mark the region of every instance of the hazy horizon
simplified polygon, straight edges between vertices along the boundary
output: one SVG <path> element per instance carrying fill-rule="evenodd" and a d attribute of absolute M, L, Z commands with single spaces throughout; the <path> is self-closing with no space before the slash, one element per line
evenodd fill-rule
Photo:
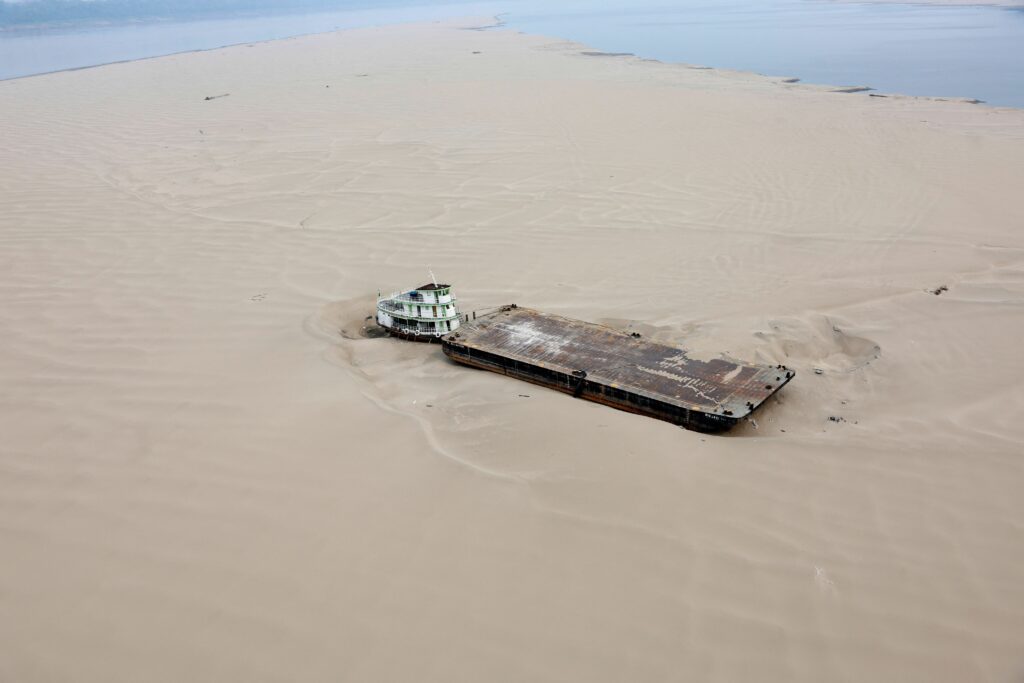
<path fill-rule="evenodd" d="M 288 2 L 280 0 L 0 0 L 0 27 L 42 26 L 53 24 L 85 24 L 99 22 L 196 18 L 257 13 L 286 13 L 389 8 L 387 7 L 436 4 L 430 0 L 296 0 Z M 460 0 L 446 0 L 446 4 L 458 3 Z"/>

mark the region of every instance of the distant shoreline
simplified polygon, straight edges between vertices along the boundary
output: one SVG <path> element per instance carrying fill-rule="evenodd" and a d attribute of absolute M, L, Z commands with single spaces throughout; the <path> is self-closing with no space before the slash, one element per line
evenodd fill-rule
<path fill-rule="evenodd" d="M 4 22 L 0 15 L 0 33 L 25 30 L 54 30 L 113 27 L 137 24 L 147 24 L 225 20 L 306 14 L 311 15 L 344 12 L 372 11 L 406 6 L 401 4 L 386 4 L 379 6 L 369 2 L 367 4 L 346 6 L 340 4 L 334 7 L 297 2 L 283 9 L 271 4 L 246 8 L 204 8 L 190 12 L 186 10 L 179 14 L 169 14 L 157 12 L 126 15 L 122 17 L 90 16 L 59 18 L 40 22 L 24 21 Z M 411 2 L 408 6 L 427 7 L 422 1 L 419 5 Z M 83 7 L 93 3 L 80 0 Z M 0 6 L 13 7 L 0 0 Z"/>
<path fill-rule="evenodd" d="M 181 23 L 190 23 L 206 21 L 220 21 L 234 19 L 250 19 L 266 17 L 323 14 L 328 12 L 318 11 L 299 12 L 291 11 L 289 12 L 240 12 L 214 13 L 198 15 L 138 17 L 128 17 L 117 20 L 94 19 L 80 20 L 56 21 L 37 23 L 0 24 L 0 35 L 46 31 L 67 31 L 82 30 Z"/>
<path fill-rule="evenodd" d="M 315 31 L 287 36 L 285 37 L 243 41 L 218 45 L 206 48 L 196 48 L 127 59 L 116 60 L 94 64 L 52 70 L 19 76 L 0 78 L 0 83 L 41 77 L 68 72 L 83 71 L 121 64 L 127 64 L 152 60 L 181 55 L 208 52 L 247 45 L 255 45 L 339 32 L 346 30 L 356 30 L 360 27 L 354 27 L 349 29 L 335 29 L 324 31 Z M 404 23 L 423 23 L 421 22 L 400 22 Z"/>
<path fill-rule="evenodd" d="M 52 31 L 109 28 L 136 25 L 183 23 L 235 19 L 248 19 L 264 17 L 326 14 L 334 12 L 353 11 L 366 11 L 384 8 L 363 7 L 351 8 L 321 9 L 308 8 L 304 11 L 299 7 L 290 10 L 282 11 L 246 11 L 230 12 L 226 11 L 177 16 L 144 16 L 128 17 L 120 20 L 98 19 L 73 20 L 36 23 L 22 23 L 0 24 L 0 37 L 21 32 Z M 950 7 L 978 7 L 987 6 L 1011 9 L 1024 9 L 1024 0 L 831 0 L 829 1 L 856 4 L 895 4 Z"/>
<path fill-rule="evenodd" d="M 983 105 L 996 108 L 1021 109 L 1020 105 L 992 103 L 977 96 L 985 94 L 962 89 L 965 94 L 951 95 L 930 94 L 926 92 L 908 93 L 897 88 L 877 85 L 867 79 L 861 83 L 843 83 L 840 79 L 814 78 L 805 79 L 796 68 L 793 73 L 779 73 L 769 69 L 732 68 L 714 63 L 692 62 L 667 58 L 663 62 L 710 69 L 722 73 L 739 73 L 778 79 L 800 88 L 814 88 L 840 93 L 869 93 L 873 97 L 959 102 Z M 410 19 L 406 21 L 389 21 L 298 32 L 273 37 L 225 42 L 205 47 L 197 47 L 68 67 L 51 69 L 22 75 L 0 77 L 0 82 L 15 81 L 67 72 L 84 70 L 193 53 L 200 53 L 236 47 L 309 37 L 365 28 L 427 23 L 425 19 Z M 90 30 L 108 28 L 117 29 L 129 26 L 182 25 L 208 21 L 223 21 L 228 18 L 249 19 L 271 18 L 277 16 L 310 16 L 332 13 L 318 12 L 280 14 L 236 14 L 177 19 L 166 18 L 153 21 L 106 22 L 86 25 L 54 24 L 43 30 L 61 31 Z M 1024 6 L 1024 0 L 1005 0 L 1001 2 L 937 0 L 922 0 L 918 2 L 906 2 L 902 0 L 831 0 L 843 4 L 895 4 L 925 6 L 989 6 L 1005 9 Z M 588 55 L 625 56 L 634 53 L 609 53 L 581 42 Z M 0 38 L 30 30 L 25 27 L 0 29 Z M 488 16 L 495 27 L 504 25 L 503 14 Z M 462 22 L 465 17 L 449 17 L 443 21 Z M 573 40 L 562 35 L 549 34 L 558 39 Z M 637 54 L 638 59 L 646 58 Z"/>

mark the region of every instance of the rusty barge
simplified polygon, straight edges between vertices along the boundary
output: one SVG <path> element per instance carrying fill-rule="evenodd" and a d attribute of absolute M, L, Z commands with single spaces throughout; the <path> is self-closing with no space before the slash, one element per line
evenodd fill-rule
<path fill-rule="evenodd" d="M 503 374 L 626 411 L 661 419 L 693 430 L 708 432 L 726 431 L 754 411 L 793 378 L 795 372 L 781 365 L 772 367 L 740 364 L 721 359 L 705 361 L 688 358 L 683 349 L 643 339 L 639 336 L 598 325 L 510 305 L 477 318 L 440 338 L 444 353 L 455 362 Z"/>

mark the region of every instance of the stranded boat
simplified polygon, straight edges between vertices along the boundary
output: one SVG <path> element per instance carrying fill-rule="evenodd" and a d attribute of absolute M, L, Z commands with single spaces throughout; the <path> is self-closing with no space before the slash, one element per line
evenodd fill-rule
<path fill-rule="evenodd" d="M 784 366 L 760 366 L 740 364 L 721 359 L 703 361 L 688 358 L 683 349 L 641 339 L 639 335 L 622 332 L 607 327 L 518 307 L 514 304 L 480 316 L 441 340 L 444 353 L 456 362 L 501 373 L 616 408 L 653 417 L 699 431 L 712 432 L 725 431 L 750 414 L 787 383 L 796 374 Z"/>
<path fill-rule="evenodd" d="M 388 296 L 378 296 L 376 320 L 378 324 L 394 336 L 406 339 L 429 342 L 434 341 L 459 328 L 461 319 L 450 285 L 433 282 L 408 291 L 392 293 Z"/>

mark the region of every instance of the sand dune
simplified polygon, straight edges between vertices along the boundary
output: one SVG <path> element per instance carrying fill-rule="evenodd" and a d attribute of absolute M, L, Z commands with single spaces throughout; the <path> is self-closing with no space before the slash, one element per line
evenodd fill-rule
<path fill-rule="evenodd" d="M 1024 335 L 1024 112 L 923 99 L 838 93 L 777 78 L 584 54 L 586 46 L 512 32 L 459 30 L 485 21 L 351 31 L 0 82 L 0 292 L 0 430 L 0 681 L 342 680 L 349 681 L 1015 681 L 1024 675 L 1024 463 L 1024 367 L 1018 342 Z M 366 336 L 375 292 L 420 283 L 428 265 L 455 287 L 465 311 L 511 302 L 636 330 L 704 356 L 788 364 L 798 378 L 729 437 L 705 436 L 450 363 L 435 348 Z"/>

